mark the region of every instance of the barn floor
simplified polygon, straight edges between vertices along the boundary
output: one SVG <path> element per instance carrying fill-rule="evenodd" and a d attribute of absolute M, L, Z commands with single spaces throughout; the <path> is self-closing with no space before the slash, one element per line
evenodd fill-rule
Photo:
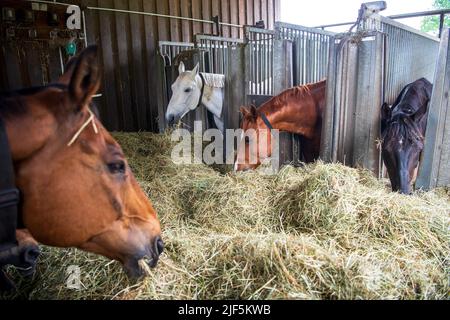
<path fill-rule="evenodd" d="M 133 283 L 127 279 L 119 264 L 75 249 L 59 249 L 44 247 L 36 276 L 26 281 L 12 271 L 19 284 L 19 297 L 33 299 L 270 299 L 288 298 L 301 299 L 448 299 L 450 272 L 449 266 L 450 216 L 450 188 L 407 196 L 391 193 L 383 183 L 376 180 L 368 172 L 337 165 L 314 164 L 303 168 L 286 167 L 276 176 L 262 176 L 257 173 L 224 174 L 203 165 L 187 166 L 175 166 L 170 159 L 171 142 L 168 136 L 145 133 L 115 134 L 128 156 L 133 171 L 155 206 L 161 220 L 166 249 L 156 270 L 144 281 Z M 66 288 L 66 270 L 69 265 L 80 265 L 82 288 L 78 290 Z"/>

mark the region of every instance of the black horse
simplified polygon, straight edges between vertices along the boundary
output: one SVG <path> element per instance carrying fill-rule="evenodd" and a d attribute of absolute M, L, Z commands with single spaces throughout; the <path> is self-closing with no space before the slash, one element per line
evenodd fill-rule
<path fill-rule="evenodd" d="M 426 78 L 422 78 L 412 83 L 407 85 L 402 91 L 395 102 L 391 107 L 385 103 L 382 107 L 381 116 L 382 157 L 387 169 L 393 191 L 398 191 L 405 194 L 410 194 L 416 179 L 420 156 L 424 146 L 424 139 L 428 115 L 428 104 L 431 97 L 432 89 L 432 85 Z"/>

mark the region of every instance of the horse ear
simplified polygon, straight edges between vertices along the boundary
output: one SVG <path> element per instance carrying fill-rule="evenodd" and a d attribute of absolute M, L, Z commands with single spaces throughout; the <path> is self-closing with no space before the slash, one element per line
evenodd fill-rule
<path fill-rule="evenodd" d="M 64 67 L 64 74 L 62 74 L 59 78 L 57 82 L 68 86 L 72 77 L 76 64 L 78 60 L 77 57 L 72 57 L 66 64 Z"/>
<path fill-rule="evenodd" d="M 240 111 L 244 118 L 245 117 L 246 117 L 250 115 L 250 113 L 248 109 L 244 106 L 241 106 L 240 109 Z"/>
<path fill-rule="evenodd" d="M 251 105 L 250 108 L 250 113 L 253 119 L 256 120 L 258 116 L 258 113 L 256 107 L 253 105 Z"/>
<path fill-rule="evenodd" d="M 199 72 L 199 65 L 197 62 L 197 64 L 193 70 L 192 69 L 192 74 L 194 78 Z"/>
<path fill-rule="evenodd" d="M 92 96 L 96 93 L 100 86 L 100 74 L 99 65 L 97 57 L 97 46 L 90 46 L 84 50 L 83 50 L 76 62 L 73 70 L 69 86 L 69 92 L 72 99 L 77 106 L 79 111 L 90 102 Z"/>
<path fill-rule="evenodd" d="M 381 109 L 381 120 L 380 118 L 381 124 L 381 132 L 382 134 L 385 130 L 387 126 L 387 123 L 391 117 L 391 115 L 392 111 L 390 106 L 385 102 L 382 106 Z"/>
<path fill-rule="evenodd" d="M 185 72 L 185 66 L 183 62 L 181 61 L 179 64 L 179 66 L 178 70 L 179 74 L 181 74 Z"/>
<path fill-rule="evenodd" d="M 428 103 L 423 107 L 419 108 L 419 110 L 413 115 L 412 116 L 415 122 L 417 123 L 422 121 L 428 114 Z"/>

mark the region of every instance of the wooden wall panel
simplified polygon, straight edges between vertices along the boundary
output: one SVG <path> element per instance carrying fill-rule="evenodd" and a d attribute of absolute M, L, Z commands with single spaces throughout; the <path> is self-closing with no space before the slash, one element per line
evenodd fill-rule
<path fill-rule="evenodd" d="M 99 12 L 98 15 L 99 15 L 100 45 L 102 55 L 100 60 L 103 61 L 103 80 L 102 97 L 101 101 L 106 112 L 102 115 L 102 119 L 110 130 L 119 130 L 124 129 L 121 113 L 119 111 L 118 100 L 115 80 L 116 78 L 116 74 L 115 69 L 116 65 L 113 52 L 117 52 L 116 48 L 113 45 L 112 39 L 113 37 L 112 33 L 115 32 L 114 19 L 114 14 L 110 12 Z M 112 7 L 112 0 L 99 0 L 97 5 L 104 7 Z"/>
<path fill-rule="evenodd" d="M 224 22 L 230 22 L 230 0 L 222 0 L 220 1 L 221 5 L 221 11 L 220 20 Z M 222 35 L 225 37 L 231 37 L 231 28 L 228 26 L 222 26 Z"/>
<path fill-rule="evenodd" d="M 158 113 L 158 108 L 156 96 L 157 81 L 160 81 L 155 76 L 155 71 L 157 70 L 157 66 L 155 57 L 158 45 L 157 41 L 158 37 L 158 19 L 151 16 L 144 16 L 144 27 L 145 49 L 144 55 L 148 62 L 145 72 L 147 79 L 148 87 L 146 88 L 149 103 L 147 117 L 147 128 L 142 128 L 145 130 L 149 130 L 154 132 L 158 131 L 157 119 Z M 156 12 L 156 3 L 159 0 L 143 0 L 143 10 L 146 12 Z"/>
<path fill-rule="evenodd" d="M 246 0 L 246 7 L 247 19 L 247 23 L 245 24 L 252 25 L 255 23 L 254 15 L 254 12 L 253 7 L 254 9 L 253 2 L 255 0 Z"/>
<path fill-rule="evenodd" d="M 201 10 L 202 14 L 201 18 L 204 20 L 212 20 L 212 17 L 216 14 L 213 14 L 211 0 L 204 0 L 202 1 L 201 2 Z M 212 25 L 207 23 L 202 23 L 203 31 L 203 33 L 208 34 L 213 34 L 215 31 Z"/>
<path fill-rule="evenodd" d="M 230 19 L 229 19 L 232 24 L 238 24 L 239 20 L 239 11 L 238 4 L 239 6 L 238 0 L 229 0 L 230 2 Z M 239 32 L 239 28 L 231 27 L 231 37 L 236 38 L 240 37 Z"/>
<path fill-rule="evenodd" d="M 192 9 L 192 17 L 196 19 L 201 19 L 203 15 L 202 12 L 202 0 L 192 0 L 192 5 L 191 3 Z M 192 25 L 192 33 L 193 35 L 198 34 L 203 32 L 203 30 L 202 23 L 198 22 L 193 22 Z"/>
<path fill-rule="evenodd" d="M 211 7 L 211 17 L 217 16 L 221 17 L 221 10 L 220 1 L 218 1 L 212 0 Z M 215 33 L 219 32 L 220 34 L 222 31 L 222 27 L 220 27 L 220 30 L 215 30 L 215 27 L 213 32 Z"/>
<path fill-rule="evenodd" d="M 182 22 L 181 20 L 181 25 L 182 41 L 185 42 L 191 42 L 192 40 L 191 34 L 192 34 L 191 26 L 192 24 L 190 21 L 184 20 Z M 190 0 L 180 0 L 180 4 L 181 8 L 180 10 L 181 16 L 186 17 L 192 17 L 192 1 Z"/>
<path fill-rule="evenodd" d="M 170 31 L 170 20 L 165 18 L 159 17 L 158 18 L 158 39 L 162 41 L 166 41 L 171 40 Z M 156 13 L 168 15 L 169 13 L 169 1 L 156 1 Z"/>
<path fill-rule="evenodd" d="M 260 9 L 261 0 L 253 0 L 253 5 L 254 23 L 255 23 L 261 20 L 261 7 Z"/>
<path fill-rule="evenodd" d="M 170 34 L 171 38 L 169 38 L 173 41 L 182 41 L 181 38 L 181 21 L 177 19 L 170 19 Z M 180 16 L 180 4 L 178 0 L 169 0 L 169 14 L 173 16 Z"/>

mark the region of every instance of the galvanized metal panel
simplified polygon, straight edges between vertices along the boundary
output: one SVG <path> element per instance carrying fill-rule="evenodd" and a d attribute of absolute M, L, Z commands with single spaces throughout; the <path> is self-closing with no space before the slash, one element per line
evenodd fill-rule
<path fill-rule="evenodd" d="M 330 63 L 328 71 L 327 96 L 327 110 L 325 114 L 322 137 L 321 156 L 325 161 L 338 161 L 353 166 L 361 166 L 371 170 L 378 176 L 382 176 L 382 167 L 381 154 L 377 147 L 379 136 L 379 118 L 380 108 L 383 102 L 393 103 L 400 91 L 405 85 L 422 77 L 432 79 L 437 51 L 437 42 L 435 38 L 391 20 L 374 14 L 370 19 L 365 20 L 359 27 L 359 31 L 339 40 L 339 44 L 333 44 L 330 53 Z"/>
<path fill-rule="evenodd" d="M 362 30 L 367 31 L 375 30 L 380 31 L 386 34 L 386 63 L 385 96 L 385 102 L 392 104 L 405 85 L 425 76 L 431 82 L 433 79 L 439 47 L 439 39 L 430 35 L 388 18 L 378 15 L 372 15 L 366 22 Z"/>
<path fill-rule="evenodd" d="M 373 37 L 369 37 L 365 39 L 360 43 L 358 55 L 358 79 L 357 77 L 358 88 L 356 98 L 354 121 L 353 146 L 353 154 L 350 160 L 350 164 L 355 167 L 361 167 L 369 169 L 377 176 L 380 174 L 380 151 L 377 147 L 377 141 L 379 137 L 380 120 L 379 113 L 380 107 L 383 102 L 382 98 L 383 88 L 384 66 L 384 35 L 380 33 L 376 33 Z"/>
<path fill-rule="evenodd" d="M 450 90 L 450 29 L 446 29 L 443 33 L 440 46 L 438 63 L 437 64 L 432 97 L 430 102 L 424 150 L 416 185 L 417 188 L 429 189 L 440 186 L 450 186 L 450 102 L 449 98 Z"/>
<path fill-rule="evenodd" d="M 248 69 L 246 74 L 247 90 L 248 95 L 274 95 L 274 45 L 275 31 L 250 27 L 246 27 L 245 31 L 247 47 L 247 56 L 246 60 L 248 64 Z"/>
<path fill-rule="evenodd" d="M 245 48 L 242 44 L 232 48 L 232 49 L 227 52 L 229 61 L 233 61 L 234 62 L 227 65 L 224 98 L 223 114 L 224 118 L 224 127 L 234 129 L 239 128 L 240 122 L 239 115 L 240 117 L 240 107 L 245 104 L 245 53 L 244 55 Z"/>
<path fill-rule="evenodd" d="M 327 77 L 329 53 L 329 49 L 333 39 L 334 33 L 318 29 L 279 22 L 276 22 L 275 27 L 277 31 L 277 38 L 282 39 L 293 40 L 294 56 L 294 85 L 300 85 L 317 82 Z"/>

